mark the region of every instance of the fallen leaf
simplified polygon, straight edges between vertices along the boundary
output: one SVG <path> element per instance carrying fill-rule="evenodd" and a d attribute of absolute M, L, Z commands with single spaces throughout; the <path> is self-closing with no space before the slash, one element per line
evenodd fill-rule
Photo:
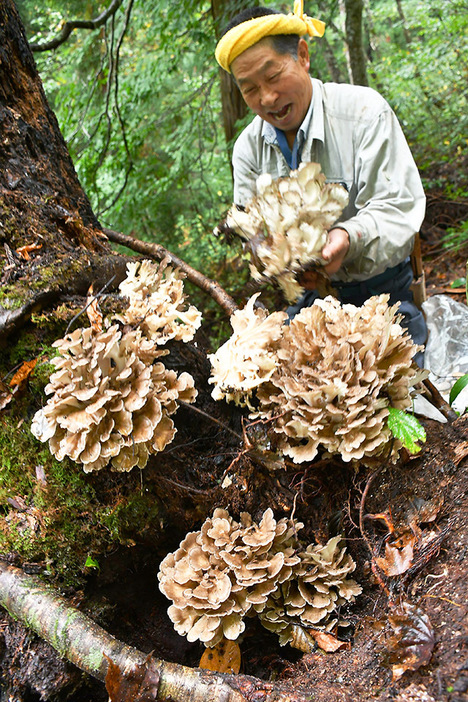
<path fill-rule="evenodd" d="M 304 653 L 310 653 L 314 650 L 315 646 L 315 640 L 312 635 L 312 633 L 302 627 L 298 625 L 293 624 L 291 627 L 291 634 L 290 645 L 294 648 L 303 652 Z"/>
<path fill-rule="evenodd" d="M 387 527 L 390 534 L 395 534 L 395 528 L 392 517 L 390 513 L 376 513 L 374 514 L 366 514 L 365 517 L 367 519 L 383 521 Z"/>
<path fill-rule="evenodd" d="M 132 670 L 125 672 L 108 657 L 104 654 L 109 663 L 108 669 L 105 680 L 106 689 L 109 695 L 109 702 L 152 702 L 157 699 L 160 675 L 154 664 L 151 653 L 141 665 L 135 666 Z"/>
<path fill-rule="evenodd" d="M 87 302 L 87 306 L 86 310 L 91 326 L 94 331 L 98 332 L 102 331 L 102 325 L 103 317 L 98 304 L 98 299 L 93 294 L 93 285 L 91 285 L 88 291 Z"/>
<path fill-rule="evenodd" d="M 396 544 L 391 544 L 387 542 L 385 546 L 385 557 L 376 557 L 375 560 L 379 568 L 388 576 L 392 576 L 399 575 L 407 571 L 412 565 L 414 553 L 414 537 L 401 547 Z"/>
<path fill-rule="evenodd" d="M 410 519 L 410 528 L 422 524 L 426 524 L 435 521 L 444 503 L 444 496 L 441 494 L 427 500 L 417 497 L 412 500 L 409 511 Z"/>
<path fill-rule="evenodd" d="M 223 638 L 217 645 L 211 648 L 206 648 L 200 660 L 199 667 L 205 669 L 217 672 L 224 673 L 235 674 L 239 673 L 241 662 L 241 654 L 239 646 L 236 642 Z"/>
<path fill-rule="evenodd" d="M 340 640 L 332 634 L 330 633 L 314 630 L 309 630 L 310 635 L 314 638 L 320 648 L 326 652 L 332 653 L 345 648 L 347 649 L 351 649 L 351 643 L 347 641 Z"/>
<path fill-rule="evenodd" d="M 20 386 L 24 385 L 37 364 L 37 358 L 30 361 L 23 362 L 23 363 L 17 372 L 13 376 L 10 381 L 10 387 Z"/>
<path fill-rule="evenodd" d="M 404 601 L 389 617 L 389 622 L 394 632 L 389 641 L 389 649 L 384 661 L 392 669 L 393 681 L 397 680 L 408 670 L 414 671 L 430 662 L 435 641 L 431 621 L 421 608 Z"/>
<path fill-rule="evenodd" d="M 38 250 L 42 248 L 42 244 L 29 244 L 31 245 L 26 245 L 16 249 L 16 253 L 20 256 L 25 260 L 30 260 L 30 257 L 31 258 L 29 254 L 34 251 Z"/>

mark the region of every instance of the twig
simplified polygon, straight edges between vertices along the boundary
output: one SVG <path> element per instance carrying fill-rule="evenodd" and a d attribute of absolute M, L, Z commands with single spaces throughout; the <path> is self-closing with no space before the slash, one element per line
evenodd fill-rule
<path fill-rule="evenodd" d="M 0 603 L 10 615 L 34 631 L 53 646 L 58 654 L 98 680 L 105 681 L 111 667 L 118 670 L 123 682 L 144 667 L 148 668 L 155 683 L 155 689 L 144 699 L 162 702 L 182 702 L 188 700 L 192 702 L 260 702 L 306 702 L 309 696 L 294 693 L 287 684 L 265 682 L 251 676 L 214 673 L 199 668 L 193 669 L 149 656 L 115 638 L 49 586 L 45 585 L 38 579 L 0 560 Z"/>
<path fill-rule="evenodd" d="M 426 378 L 423 382 L 424 385 L 431 395 L 431 399 L 435 407 L 445 416 L 447 420 L 451 422 L 455 421 L 459 417 L 456 413 L 451 407 L 444 399 L 437 388 L 430 380 Z"/>
<path fill-rule="evenodd" d="M 183 406 L 192 411 L 194 411 L 205 417 L 207 419 L 214 423 L 218 424 L 222 429 L 228 431 L 234 436 L 241 441 L 243 440 L 243 436 L 236 432 L 214 417 L 193 405 L 179 399 L 178 402 L 181 406 Z"/>
<path fill-rule="evenodd" d="M 371 486 L 376 476 L 386 467 L 388 458 L 390 457 L 393 447 L 394 440 L 392 439 L 387 459 L 369 476 L 360 500 L 359 517 L 359 527 L 361 535 L 365 542 L 370 554 L 372 571 L 380 586 L 387 596 L 391 596 L 389 590 L 380 573 L 380 570 L 375 561 L 375 557 L 373 548 L 364 528 L 364 520 L 365 516 L 364 512 L 365 502 Z"/>
<path fill-rule="evenodd" d="M 89 29 L 93 30 L 98 28 L 104 24 L 110 17 L 114 15 L 124 0 L 113 0 L 108 8 L 96 18 L 91 20 L 77 20 L 65 21 L 58 35 L 53 39 L 42 44 L 30 44 L 30 49 L 34 52 L 47 51 L 58 47 L 66 41 L 74 29 Z"/>
<path fill-rule="evenodd" d="M 168 256 L 173 265 L 185 273 L 187 279 L 212 297 L 229 316 L 237 310 L 238 306 L 230 295 L 215 281 L 208 278 L 175 255 L 159 244 L 144 242 L 138 239 L 110 229 L 102 229 L 110 241 L 125 246 L 130 249 L 153 259 L 161 260 Z"/>

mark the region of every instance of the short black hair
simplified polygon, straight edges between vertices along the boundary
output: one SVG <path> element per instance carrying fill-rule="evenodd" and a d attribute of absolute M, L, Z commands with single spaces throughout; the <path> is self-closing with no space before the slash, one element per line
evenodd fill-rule
<path fill-rule="evenodd" d="M 298 57 L 298 47 L 300 35 L 296 34 L 280 34 L 264 37 L 270 40 L 275 51 L 279 54 L 290 54 L 296 61 Z M 247 8 L 235 15 L 226 26 L 221 34 L 223 36 L 234 27 L 249 20 L 264 16 L 278 14 L 283 14 L 275 10 L 266 7 L 256 6 L 258 7 Z"/>

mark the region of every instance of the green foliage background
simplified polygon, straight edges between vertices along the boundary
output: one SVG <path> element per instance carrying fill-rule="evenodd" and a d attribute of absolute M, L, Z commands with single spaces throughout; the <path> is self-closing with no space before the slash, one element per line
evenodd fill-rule
<path fill-rule="evenodd" d="M 228 147 L 224 138 L 218 70 L 213 57 L 216 40 L 211 5 L 205 0 L 157 1 L 125 0 L 112 21 L 95 31 L 75 30 L 67 42 L 53 51 L 34 53 L 49 99 L 59 121 L 81 181 L 103 225 L 162 244 L 211 277 L 216 277 L 235 295 L 246 278 L 245 267 L 236 266 L 236 254 L 220 245 L 210 233 L 231 203 L 232 186 Z M 398 114 L 427 186 L 444 188 L 449 198 L 467 197 L 467 178 L 446 179 L 441 165 L 461 163 L 468 144 L 468 13 L 466 0 L 400 0 L 376 0 L 366 5 L 363 22 L 370 84 L 384 95 Z M 96 18 L 110 3 L 47 0 L 40 4 L 32 0 L 17 0 L 30 42 L 42 42 L 57 35 L 62 20 Z M 344 45 L 344 20 L 336 0 L 318 3 L 305 1 L 305 12 L 327 21 L 326 43 L 333 56 L 327 58 L 324 43 L 311 41 L 311 72 L 326 82 L 331 79 L 331 61 L 343 82 L 349 81 Z M 263 4 L 290 11 L 293 4 L 267 1 Z M 225 0 L 225 14 L 230 15 L 230 6 L 249 5 L 238 0 Z M 467 238 L 465 226 L 460 239 Z"/>

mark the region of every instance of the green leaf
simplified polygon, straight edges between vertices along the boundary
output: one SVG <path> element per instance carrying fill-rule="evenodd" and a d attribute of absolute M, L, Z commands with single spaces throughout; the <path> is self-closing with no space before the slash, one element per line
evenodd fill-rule
<path fill-rule="evenodd" d="M 100 569 L 99 563 L 94 559 L 90 556 L 88 554 L 88 556 L 85 563 L 85 567 L 90 568 Z"/>
<path fill-rule="evenodd" d="M 466 278 L 458 278 L 452 282 L 450 286 L 451 288 L 455 288 L 462 287 L 466 286 L 467 282 Z"/>
<path fill-rule="evenodd" d="M 426 438 L 425 430 L 415 416 L 402 410 L 391 407 L 389 409 L 388 426 L 394 437 L 397 438 L 410 453 L 417 453 L 421 448 L 417 442 L 425 442 Z"/>
<path fill-rule="evenodd" d="M 451 389 L 449 397 L 449 402 L 451 406 L 455 400 L 460 393 L 468 384 L 468 374 L 465 374 L 458 379 L 454 384 Z"/>

